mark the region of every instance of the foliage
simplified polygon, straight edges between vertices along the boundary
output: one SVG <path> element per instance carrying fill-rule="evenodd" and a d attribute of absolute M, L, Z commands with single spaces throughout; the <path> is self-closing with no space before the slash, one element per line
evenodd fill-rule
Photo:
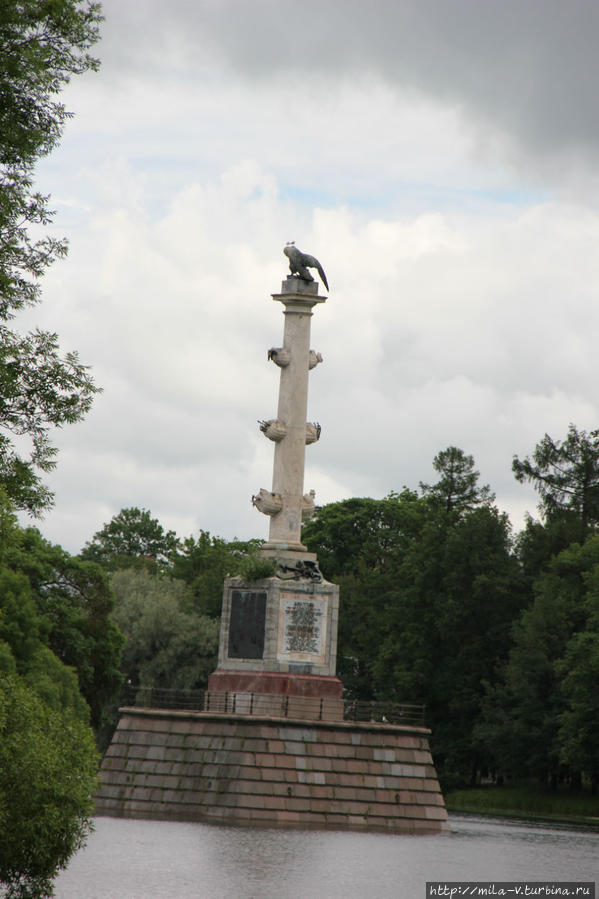
<path fill-rule="evenodd" d="M 97 389 L 75 352 L 60 356 L 57 335 L 37 330 L 22 336 L 7 325 L 16 312 L 39 301 L 39 279 L 52 262 L 66 254 L 66 242 L 50 237 L 35 239 L 30 234 L 53 220 L 47 198 L 32 189 L 34 164 L 57 144 L 69 112 L 53 98 L 74 74 L 97 68 L 98 62 L 86 52 L 99 36 L 100 4 L 73 0 L 5 0 L 0 9 L 0 230 L 0 482 L 17 507 L 37 516 L 52 504 L 52 496 L 39 475 L 54 467 L 56 450 L 49 441 L 50 429 L 80 420 L 89 409 Z M 29 439 L 29 453 L 21 451 L 23 436 Z"/>
<path fill-rule="evenodd" d="M 66 712 L 61 714 L 50 708 L 17 677 L 1 677 L 0 682 L 0 886 L 6 899 L 40 899 L 53 894 L 52 880 L 67 863 L 74 852 L 83 845 L 91 828 L 92 798 L 96 781 L 97 758 L 91 730 Z"/>
<path fill-rule="evenodd" d="M 594 565 L 584 576 L 586 595 L 584 610 L 586 617 L 584 627 L 569 640 L 564 655 L 556 664 L 556 669 L 561 685 L 561 691 L 566 709 L 561 713 L 559 734 L 561 749 L 561 760 L 576 770 L 584 771 L 589 775 L 594 791 L 599 789 L 599 568 L 599 563 Z"/>
<path fill-rule="evenodd" d="M 135 508 L 123 509 L 98 531 L 86 545 L 81 554 L 82 559 L 96 562 L 111 571 L 134 566 L 135 560 L 150 563 L 150 567 L 166 568 L 179 543 L 174 531 L 166 531 L 157 519 L 152 517 L 148 510 Z"/>
<path fill-rule="evenodd" d="M 546 516 L 565 510 L 573 510 L 579 518 L 584 532 L 591 526 L 599 524 L 599 430 L 588 432 L 578 430 L 571 423 L 566 440 L 556 441 L 547 434 L 537 445 L 531 458 L 527 456 L 523 461 L 514 456 L 512 467 L 516 478 L 519 482 L 530 481 L 541 495 L 540 508 Z"/>
<path fill-rule="evenodd" d="M 470 455 L 465 455 L 462 449 L 451 446 L 437 454 L 433 461 L 433 467 L 441 476 L 440 480 L 434 485 L 420 483 L 420 487 L 424 495 L 430 498 L 434 502 L 439 504 L 446 513 L 454 513 L 458 516 L 482 504 L 489 504 L 493 502 L 495 497 L 488 485 L 478 486 L 479 473 L 474 467 L 474 458 Z"/>
<path fill-rule="evenodd" d="M 54 258 L 62 252 L 64 245 L 48 238 L 35 242 L 28 236 L 27 225 L 47 223 L 51 218 L 46 205 L 47 198 L 31 192 L 33 164 L 56 146 L 69 113 L 54 98 L 73 75 L 98 68 L 99 62 L 86 52 L 99 37 L 100 3 L 68 0 L 5 0 L 0 11 L 0 91 L 2 98 L 0 109 L 0 182 L 2 201 L 0 205 L 0 319 L 6 320 L 12 312 L 37 301 L 39 296 L 37 280 Z"/>
<path fill-rule="evenodd" d="M 513 645 L 501 677 L 493 687 L 489 685 L 477 734 L 496 766 L 507 776 L 535 777 L 554 786 L 565 773 L 563 762 L 580 765 L 593 775 L 594 763 L 588 753 L 591 746 L 597 747 L 589 728 L 597 735 L 596 695 L 588 692 L 593 690 L 593 673 L 587 669 L 587 658 L 581 650 L 592 650 L 589 626 L 588 584 L 599 576 L 599 537 L 592 535 L 583 545 L 573 544 L 554 558 L 535 583 L 533 602 L 514 626 Z M 589 713 L 585 750 L 581 739 L 575 753 L 569 738 L 574 724 L 583 725 L 581 713 L 586 709 Z"/>
<path fill-rule="evenodd" d="M 205 687 L 209 674 L 215 669 L 218 646 L 219 623 L 194 611 L 189 611 L 189 591 L 185 584 L 165 576 L 152 575 L 146 571 L 133 569 L 117 571 L 111 580 L 116 602 L 114 620 L 127 639 L 123 653 L 122 668 L 128 682 L 147 687 L 158 687 L 188 689 Z"/>
<path fill-rule="evenodd" d="M 90 378 L 85 367 L 80 364 L 76 352 L 60 357 L 57 335 L 39 331 L 23 336 L 16 334 L 0 323 L 0 435 L 0 482 L 17 507 L 36 515 L 51 506 L 52 496 L 36 471 L 49 472 L 55 465 L 56 449 L 50 444 L 48 434 L 50 428 L 79 421 L 90 409 L 94 394 L 98 392 Z M 27 437 L 31 440 L 32 450 L 28 461 L 20 456 L 6 432 L 19 437 Z"/>
<path fill-rule="evenodd" d="M 267 558 L 263 558 L 256 555 L 249 555 L 240 562 L 236 573 L 245 581 L 249 583 L 271 577 L 275 574 L 276 568 L 276 564 L 274 560 Z"/>
<path fill-rule="evenodd" d="M 92 723 L 96 728 L 100 726 L 104 707 L 119 688 L 121 681 L 119 663 L 123 639 L 110 617 L 114 603 L 106 574 L 98 565 L 73 557 L 60 547 L 45 540 L 35 528 L 19 530 L 17 542 L 4 553 L 8 565 L 30 584 L 31 597 L 46 633 L 44 641 L 62 662 L 76 670 L 82 695 L 90 706 Z"/>
<path fill-rule="evenodd" d="M 517 558 L 513 554 L 507 518 L 490 505 L 491 493 L 477 494 L 476 482 L 469 481 L 468 493 L 448 506 L 436 494 L 419 497 L 408 489 L 381 500 L 353 499 L 323 507 L 305 529 L 302 536 L 310 549 L 317 552 L 325 575 L 339 584 L 341 593 L 338 641 L 338 671 L 350 698 L 422 702 L 427 705 L 427 720 L 433 731 L 433 751 L 443 773 L 456 772 L 467 779 L 484 764 L 471 740 L 484 692 L 481 680 L 493 679 L 497 663 L 506 657 L 510 647 L 512 622 L 528 599 Z M 455 499 L 459 491 L 454 480 L 451 495 Z M 456 451 L 457 459 L 464 459 L 462 451 Z M 474 470 L 468 459 L 468 472 Z"/>
<path fill-rule="evenodd" d="M 311 551 L 317 551 L 321 567 L 328 579 L 335 580 L 341 575 L 354 575 L 365 566 L 369 571 L 384 572 L 392 568 L 395 558 L 410 544 L 418 530 L 425 505 L 415 492 L 405 489 L 399 494 L 391 492 L 383 501 L 367 498 L 354 498 L 324 506 L 318 510 L 317 515 L 306 523 L 302 531 L 302 539 Z"/>
<path fill-rule="evenodd" d="M 518 564 L 512 553 L 507 518 L 492 507 L 482 506 L 464 514 L 460 520 L 433 506 L 419 540 L 415 541 L 398 569 L 394 600 L 388 604 L 384 621 L 385 633 L 373 665 L 373 684 L 380 698 L 400 699 L 426 703 L 427 720 L 433 731 L 432 747 L 442 774 L 471 779 L 486 763 L 473 744 L 473 731 L 479 716 L 484 693 L 483 682 L 494 680 L 496 669 L 510 649 L 512 622 L 527 600 Z"/>
<path fill-rule="evenodd" d="M 119 688 L 121 681 L 119 666 L 122 638 L 110 617 L 113 601 L 106 575 L 97 565 L 83 562 L 42 538 L 36 528 L 19 528 L 8 501 L 0 494 L 0 640 L 9 646 L 19 673 L 26 677 L 55 708 L 60 696 L 70 707 L 82 710 L 80 692 L 91 708 L 91 720 L 95 727 L 99 727 L 104 706 Z M 49 652 L 40 652 L 45 646 Z"/>
<path fill-rule="evenodd" d="M 395 601 L 398 567 L 409 548 L 420 536 L 429 506 L 412 491 L 405 490 L 400 494 L 390 493 L 385 499 L 355 498 L 327 505 L 319 509 L 315 518 L 307 522 L 302 532 L 302 538 L 310 550 L 317 553 L 321 567 L 326 577 L 339 585 L 341 595 L 338 630 L 337 672 L 343 682 L 348 697 L 367 700 L 374 698 L 373 668 L 386 634 L 386 610 Z"/>
<path fill-rule="evenodd" d="M 224 578 L 238 573 L 246 558 L 254 555 L 263 542 L 259 540 L 241 541 L 227 541 L 222 538 L 211 536 L 208 531 L 201 530 L 197 540 L 192 537 L 185 539 L 173 558 L 172 574 L 174 578 L 181 579 L 190 587 L 190 603 L 197 612 L 215 618 L 220 616 L 222 601 Z"/>
<path fill-rule="evenodd" d="M 25 670 L 42 643 L 41 635 L 44 629 L 45 622 L 41 621 L 35 604 L 31 596 L 31 585 L 26 577 L 3 566 L 0 569 L 0 639 L 8 645 L 17 665 L 21 671 Z"/>
<path fill-rule="evenodd" d="M 554 557 L 574 543 L 583 542 L 586 535 L 582 526 L 581 521 L 576 512 L 570 509 L 552 511 L 546 516 L 543 522 L 538 521 L 529 516 L 526 520 L 524 530 L 519 534 L 515 543 L 515 550 L 525 575 L 531 586 L 548 565 Z"/>
<path fill-rule="evenodd" d="M 48 707 L 58 712 L 69 710 L 75 718 L 85 724 L 90 724 L 90 708 L 80 692 L 78 677 L 75 670 L 61 662 L 53 652 L 46 646 L 42 645 L 31 658 L 23 675 L 23 682 L 29 686 L 44 702 Z"/>

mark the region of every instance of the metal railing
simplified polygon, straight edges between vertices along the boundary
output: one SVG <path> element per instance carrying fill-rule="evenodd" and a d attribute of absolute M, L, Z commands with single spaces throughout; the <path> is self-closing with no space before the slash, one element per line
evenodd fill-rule
<path fill-rule="evenodd" d="M 137 686 L 128 684 L 123 689 L 120 705 L 144 708 L 201 711 L 231 714 L 252 715 L 326 721 L 349 721 L 421 726 L 425 724 L 425 706 L 420 704 L 335 699 L 327 697 L 311 697 L 241 692 L 215 692 L 204 690 L 187 690 Z"/>

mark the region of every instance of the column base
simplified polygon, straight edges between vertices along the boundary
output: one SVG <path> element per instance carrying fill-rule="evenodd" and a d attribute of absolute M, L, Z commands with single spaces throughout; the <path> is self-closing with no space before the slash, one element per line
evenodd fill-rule
<path fill-rule="evenodd" d="M 343 684 L 336 676 L 313 675 L 290 672 L 237 671 L 218 669 L 210 675 L 208 683 L 208 691 L 221 693 L 238 692 L 283 695 L 322 698 L 342 699 Z"/>
<path fill-rule="evenodd" d="M 316 553 L 308 552 L 307 548 L 301 544 L 281 544 L 266 542 L 260 549 L 260 555 L 266 558 L 272 558 L 278 560 L 292 561 L 317 562 L 317 557 Z"/>

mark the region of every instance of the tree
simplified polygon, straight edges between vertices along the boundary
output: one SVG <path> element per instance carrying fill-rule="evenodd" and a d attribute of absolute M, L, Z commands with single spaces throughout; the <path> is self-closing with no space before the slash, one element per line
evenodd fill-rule
<path fill-rule="evenodd" d="M 484 505 L 465 513 L 458 519 L 433 503 L 429 510 L 421 535 L 409 548 L 396 573 L 393 600 L 387 604 L 382 624 L 384 633 L 373 666 L 373 687 L 380 698 L 425 703 L 427 710 L 427 722 L 432 728 L 431 746 L 444 783 L 471 781 L 487 762 L 472 739 L 481 711 L 485 681 L 494 682 L 499 664 L 506 658 L 511 645 L 511 628 L 527 599 L 518 562 L 512 552 L 508 519 L 493 507 Z"/>
<path fill-rule="evenodd" d="M 83 845 L 92 826 L 93 794 L 96 786 L 97 756 L 91 730 L 67 712 L 60 713 L 50 708 L 18 677 L 8 676 L 0 679 L 0 888 L 5 899 L 42 899 L 53 894 L 52 880 L 65 867 L 73 853 Z"/>
<path fill-rule="evenodd" d="M 84 366 L 80 364 L 76 353 L 68 353 L 62 358 L 59 353 L 57 335 L 39 331 L 23 336 L 13 333 L 0 320 L 0 482 L 17 508 L 37 516 L 52 506 L 52 495 L 37 472 L 47 473 L 55 467 L 56 449 L 50 444 L 49 429 L 80 421 L 90 409 L 94 396 L 98 391 Z M 32 449 L 27 460 L 14 445 L 10 435 L 29 438 Z"/>
<path fill-rule="evenodd" d="M 552 559 L 572 544 L 584 540 L 584 533 L 579 516 L 572 510 L 568 509 L 550 513 L 542 522 L 527 516 L 525 526 L 518 536 L 515 542 L 515 549 L 525 575 L 529 581 L 531 590 L 535 581 L 546 568 Z"/>
<path fill-rule="evenodd" d="M 587 596 L 589 577 L 593 577 L 596 584 L 599 570 L 599 536 L 591 535 L 583 545 L 573 544 L 551 560 L 534 585 L 534 600 L 514 625 L 512 649 L 494 685 L 489 684 L 477 736 L 504 775 L 533 778 L 554 787 L 564 771 L 563 761 L 576 764 L 580 761 L 571 738 L 571 725 L 578 717 L 569 715 L 581 698 L 580 683 L 593 684 L 584 671 L 578 668 L 580 643 L 576 636 L 585 632 L 588 616 Z M 569 742 L 568 753 L 564 752 L 564 744 Z M 560 722 L 568 732 L 560 732 Z M 576 742 L 580 749 L 580 734 Z M 590 702 L 597 704 L 595 695 Z"/>
<path fill-rule="evenodd" d="M 183 580 L 190 588 L 190 601 L 195 611 L 213 618 L 218 618 L 221 612 L 224 578 L 239 573 L 245 561 L 254 556 L 261 545 L 263 541 L 255 539 L 247 541 L 227 541 L 219 537 L 211 536 L 209 532 L 201 530 L 196 540 L 191 536 L 185 539 L 172 558 L 172 577 Z"/>
<path fill-rule="evenodd" d="M 168 566 L 171 558 L 180 543 L 174 531 L 165 531 L 158 519 L 152 517 L 148 510 L 133 507 L 123 509 L 87 542 L 81 554 L 82 559 L 97 562 L 109 570 L 131 567 L 137 561 L 164 568 Z"/>
<path fill-rule="evenodd" d="M 401 494 L 391 493 L 383 499 L 355 498 L 323 506 L 302 530 L 302 538 L 310 550 L 317 553 L 324 575 L 339 585 L 341 598 L 339 614 L 337 670 L 349 697 L 367 700 L 375 698 L 374 670 L 387 632 L 389 607 L 396 601 L 401 581 L 401 565 L 412 544 L 420 538 L 429 508 L 427 502 L 412 491 L 404 490 Z"/>
<path fill-rule="evenodd" d="M 560 717 L 560 728 L 559 732 L 562 761 L 576 770 L 586 773 L 590 777 L 592 788 L 595 793 L 599 790 L 599 557 L 597 563 L 589 568 L 584 577 L 586 592 L 584 608 L 587 617 L 584 627 L 572 636 L 567 645 L 563 656 L 556 664 L 556 669 L 561 685 L 561 693 L 566 706 Z M 598 538 L 594 536 L 590 541 L 595 544 Z"/>
<path fill-rule="evenodd" d="M 0 481 L 17 507 L 38 516 L 52 504 L 52 496 L 39 475 L 54 467 L 56 450 L 49 441 L 50 429 L 80 420 L 87 413 L 97 389 L 75 352 L 60 356 L 57 335 L 37 330 L 22 336 L 7 326 L 17 311 L 40 301 L 40 279 L 49 265 L 66 254 L 66 242 L 50 237 L 35 239 L 30 233 L 51 222 L 53 214 L 48 208 L 48 198 L 33 190 L 34 164 L 56 146 L 69 113 L 54 98 L 73 75 L 98 67 L 98 61 L 88 54 L 89 47 L 98 39 L 98 26 L 101 19 L 99 3 L 79 0 L 4 0 L 0 10 Z M 29 438 L 29 449 L 23 450 L 21 437 Z"/>
<path fill-rule="evenodd" d="M 447 513 L 461 514 L 483 504 L 493 503 L 495 496 L 488 485 L 476 486 L 480 474 L 474 467 L 474 458 L 470 455 L 465 455 L 462 449 L 451 446 L 436 455 L 433 461 L 433 469 L 442 475 L 440 479 L 435 485 L 420 483 L 420 487 L 424 495 L 440 505 Z"/>
<path fill-rule="evenodd" d="M 589 432 L 579 431 L 571 423 L 566 440 L 556 441 L 547 434 L 537 445 L 531 457 L 520 460 L 516 455 L 511 466 L 518 482 L 530 481 L 541 496 L 540 510 L 549 517 L 572 510 L 580 520 L 583 539 L 590 527 L 599 525 L 599 430 Z"/>
<path fill-rule="evenodd" d="M 25 674 L 40 646 L 47 646 L 61 663 L 76 672 L 80 689 L 91 710 L 91 721 L 97 729 L 101 721 L 104 707 L 119 689 L 122 680 L 119 669 L 120 656 L 123 639 L 110 617 L 114 604 L 106 573 L 96 564 L 82 561 L 44 539 L 36 528 L 20 528 L 6 496 L 0 489 L 0 638 L 10 645 L 20 674 Z M 48 675 L 57 674 L 59 683 L 65 679 L 53 663 L 45 666 Z"/>
<path fill-rule="evenodd" d="M 559 718 L 560 724 L 559 734 L 561 750 L 561 760 L 577 771 L 585 772 L 589 775 L 594 793 L 599 789 L 599 710 L 598 706 L 599 686 L 599 630 L 596 626 L 592 631 L 586 631 L 576 634 L 569 643 L 563 658 L 558 664 L 557 670 L 562 679 L 560 689 L 567 705 Z"/>
<path fill-rule="evenodd" d="M 307 522 L 302 531 L 302 538 L 310 550 L 318 553 L 319 562 L 326 576 L 333 581 L 341 575 L 356 573 L 363 564 L 371 571 L 389 568 L 393 559 L 412 539 L 424 506 L 415 492 L 405 489 L 399 494 L 392 492 L 382 500 L 367 498 L 354 498 L 327 505 L 319 509 L 315 517 Z"/>
<path fill-rule="evenodd" d="M 189 689 L 206 687 L 208 675 L 215 669 L 218 644 L 219 622 L 187 609 L 189 605 L 188 587 L 182 582 L 163 576 L 151 575 L 148 571 L 131 569 L 117 571 L 111 580 L 116 602 L 114 619 L 126 638 L 122 663 L 123 671 L 128 681 L 147 687 L 155 687 Z"/>

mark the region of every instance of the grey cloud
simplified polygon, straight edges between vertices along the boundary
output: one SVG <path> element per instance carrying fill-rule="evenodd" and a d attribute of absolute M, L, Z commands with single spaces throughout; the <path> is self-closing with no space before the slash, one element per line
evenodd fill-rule
<path fill-rule="evenodd" d="M 147 68 L 149 58 L 157 65 L 211 69 L 215 56 L 243 76 L 271 83 L 277 72 L 294 74 L 295 86 L 289 87 L 289 119 L 308 126 L 311 111 L 302 104 L 302 80 L 311 79 L 378 77 L 399 89 L 418 91 L 463 110 L 469 120 L 507 135 L 525 150 L 545 156 L 558 152 L 582 158 L 595 156 L 599 149 L 599 119 L 595 93 L 599 72 L 599 5 L 592 0 L 569 3 L 562 0 L 408 0 L 361 3 L 344 0 L 305 0 L 300 5 L 282 0 L 254 0 L 250 4 L 229 0 L 185 0 L 166 6 L 157 0 L 146 3 L 146 22 L 135 26 L 136 48 L 129 43 L 140 8 L 114 0 L 106 0 L 105 50 L 108 57 L 120 56 L 119 65 L 135 63 Z"/>

